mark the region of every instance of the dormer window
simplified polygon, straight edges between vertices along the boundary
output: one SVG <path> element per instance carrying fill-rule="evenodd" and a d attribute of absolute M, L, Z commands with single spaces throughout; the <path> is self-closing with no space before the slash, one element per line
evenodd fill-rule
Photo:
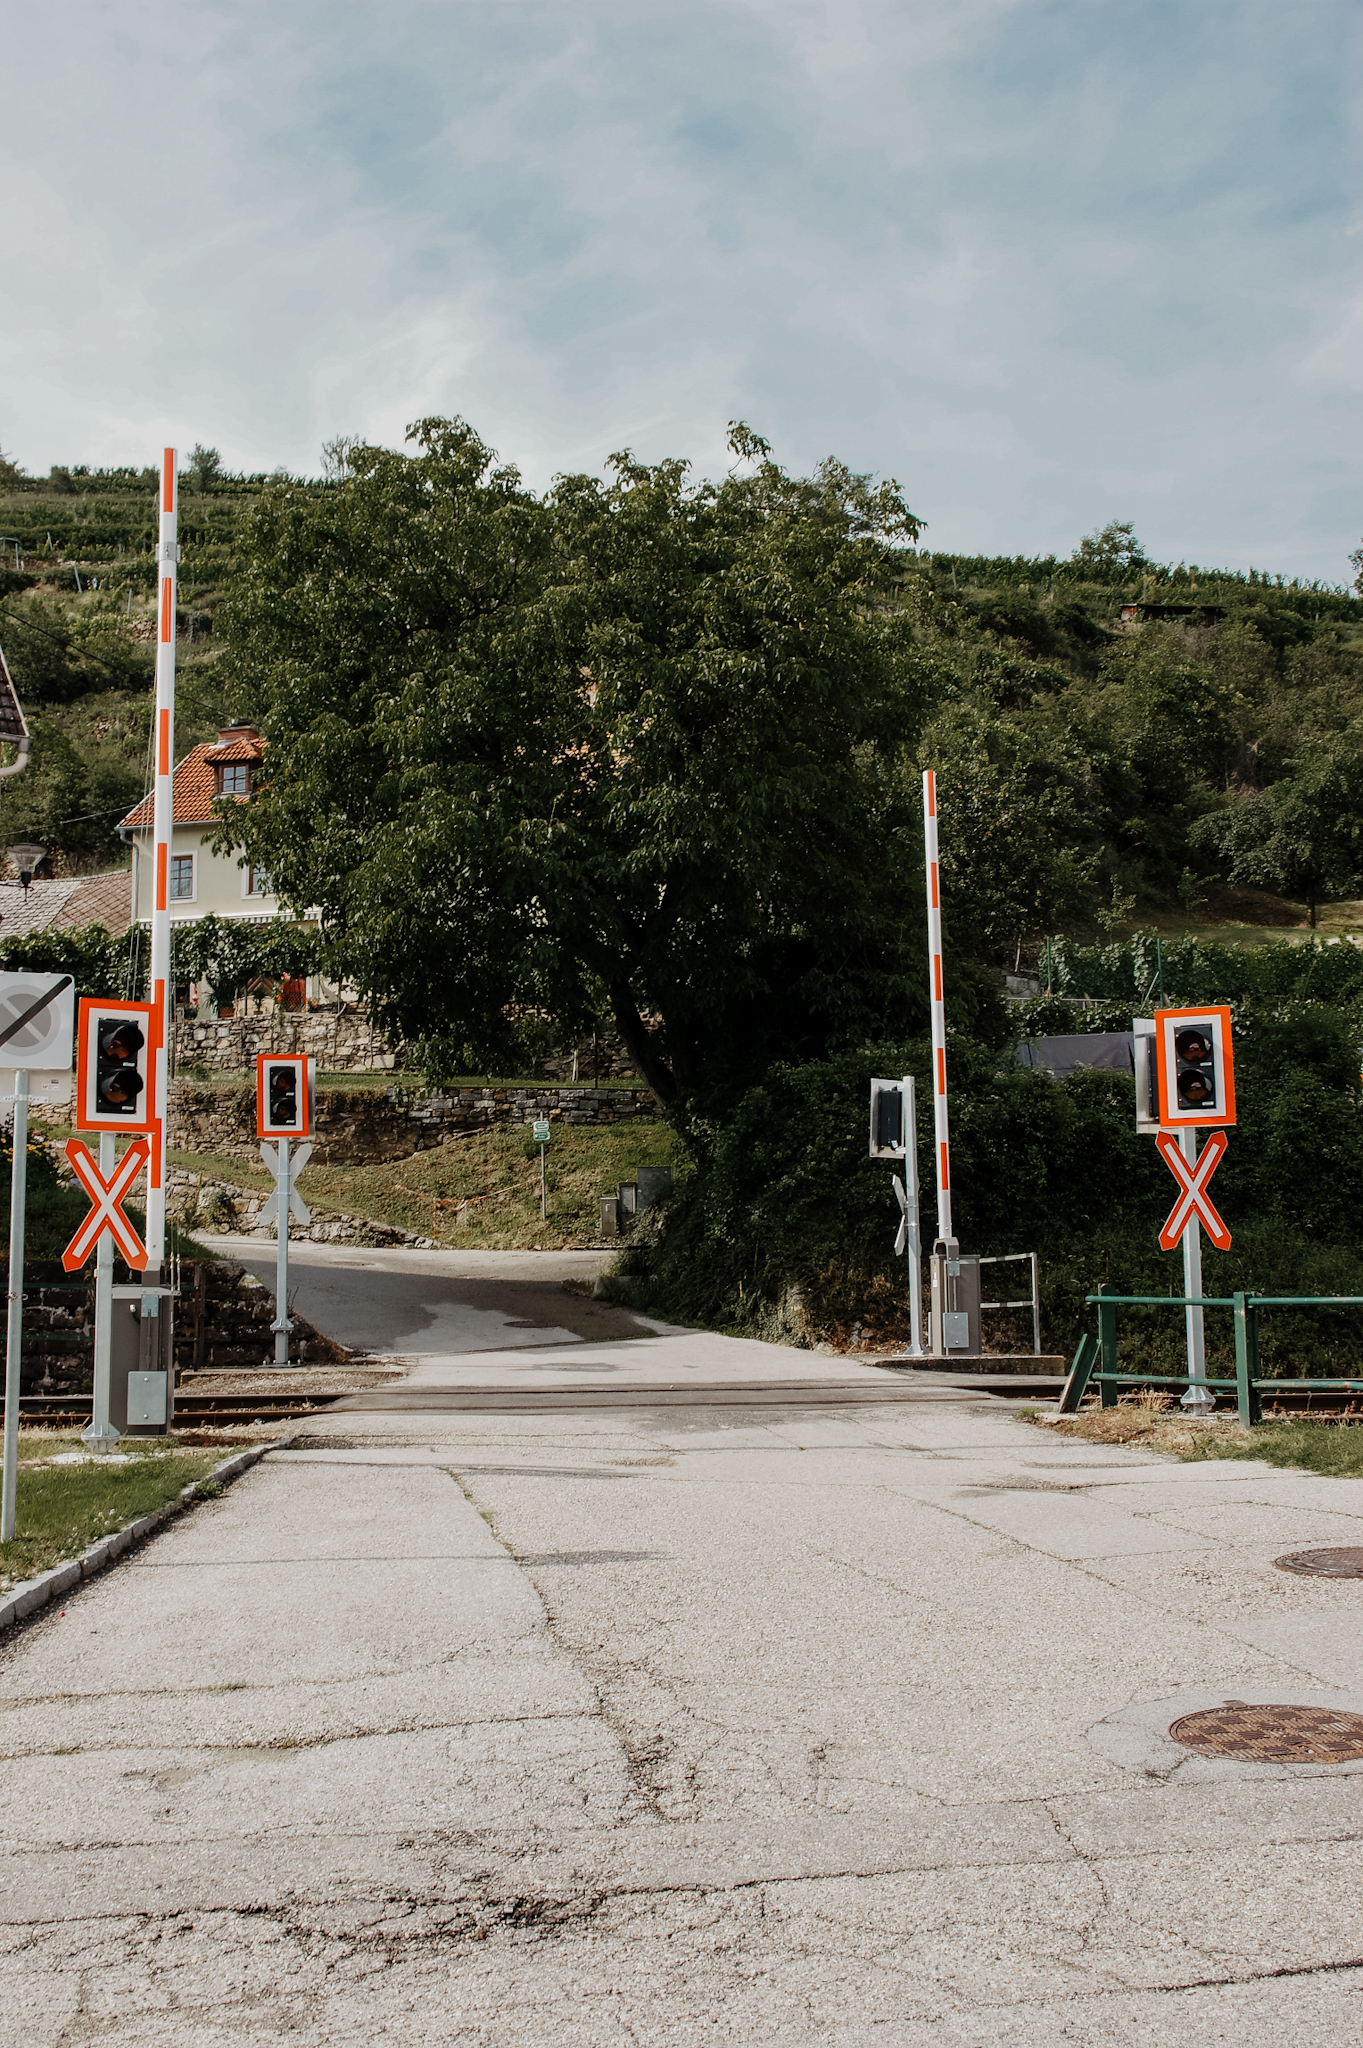
<path fill-rule="evenodd" d="M 223 764 L 216 770 L 218 795 L 246 796 L 250 790 L 250 764 L 245 762 Z"/>

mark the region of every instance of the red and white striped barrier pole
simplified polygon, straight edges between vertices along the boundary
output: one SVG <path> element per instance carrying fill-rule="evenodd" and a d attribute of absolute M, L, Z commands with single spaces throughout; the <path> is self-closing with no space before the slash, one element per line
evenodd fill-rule
<path fill-rule="evenodd" d="M 936 1174 L 939 1242 L 950 1243 L 953 1237 L 952 1225 L 944 1014 L 937 813 L 934 772 L 929 770 L 923 772 L 923 802 L 928 918 L 932 1054 Z"/>
<path fill-rule="evenodd" d="M 170 958 L 169 871 L 172 850 L 177 567 L 179 561 L 176 449 L 163 450 L 159 497 L 158 618 L 154 723 L 154 793 L 153 904 L 151 922 L 150 977 L 155 1043 L 151 1051 L 156 1128 L 151 1138 L 146 1214 L 147 1276 L 158 1278 L 165 1250 L 165 1149 L 168 1114 L 168 1053 L 173 1015 L 173 989 Z"/>

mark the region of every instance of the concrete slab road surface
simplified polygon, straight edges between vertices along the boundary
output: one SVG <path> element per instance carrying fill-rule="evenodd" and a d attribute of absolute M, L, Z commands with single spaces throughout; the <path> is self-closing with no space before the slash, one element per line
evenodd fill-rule
<path fill-rule="evenodd" d="M 392 2043 L 558 2048 L 727 2043 L 803 2048 L 1023 2048 L 1280 2043 L 1355 2048 L 1363 2032 L 1363 1938 L 1359 1915 L 1363 1763 L 1310 1766 L 1206 1757 L 1170 1739 L 1171 1721 L 1229 1699 L 1363 1709 L 1363 1582 L 1290 1577 L 1272 1564 L 1283 1551 L 1363 1542 L 1359 1486 L 1233 1462 L 1186 1466 L 1052 1439 L 993 1402 L 778 1348 L 666 1333 L 617 1345 L 546 1346 L 541 1364 L 575 1355 L 577 1408 L 354 1407 L 309 1420 L 309 1434 L 0 1647 L 5 1843 L 0 1944 L 0 2043 L 199 2048 Z M 526 1356 L 513 1349 L 422 1364 L 424 1393 L 459 1400 L 472 1375 L 513 1400 Z M 587 1369 L 632 1352 L 612 1408 Z M 690 1404 L 646 1404 L 690 1375 Z"/>

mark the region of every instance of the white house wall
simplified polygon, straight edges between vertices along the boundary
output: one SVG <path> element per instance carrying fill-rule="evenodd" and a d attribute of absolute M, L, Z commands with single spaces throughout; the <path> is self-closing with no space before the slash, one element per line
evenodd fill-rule
<path fill-rule="evenodd" d="M 260 921 L 280 915 L 279 899 L 269 894 L 246 895 L 247 869 L 237 865 L 235 856 L 214 855 L 211 850 L 213 835 L 193 826 L 174 828 L 169 859 L 187 856 L 194 858 L 194 895 L 169 898 L 171 922 L 196 920 L 211 914 L 223 919 L 245 918 Z M 138 831 L 134 836 L 135 917 L 147 923 L 153 908 L 154 858 L 151 831 Z"/>

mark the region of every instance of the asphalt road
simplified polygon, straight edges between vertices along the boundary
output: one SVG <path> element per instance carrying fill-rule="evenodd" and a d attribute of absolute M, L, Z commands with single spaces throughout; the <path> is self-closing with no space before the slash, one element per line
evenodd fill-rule
<path fill-rule="evenodd" d="M 648 1328 L 624 1308 L 564 1291 L 565 1278 L 591 1279 L 609 1256 L 597 1253 L 492 1253 L 377 1251 L 303 1243 L 289 1249 L 289 1308 L 348 1348 L 404 1356 L 448 1356 L 587 1341 L 608 1342 L 647 1336 Z M 250 1239 L 225 1240 L 225 1248 L 273 1290 L 276 1277 L 275 1246 Z"/>

